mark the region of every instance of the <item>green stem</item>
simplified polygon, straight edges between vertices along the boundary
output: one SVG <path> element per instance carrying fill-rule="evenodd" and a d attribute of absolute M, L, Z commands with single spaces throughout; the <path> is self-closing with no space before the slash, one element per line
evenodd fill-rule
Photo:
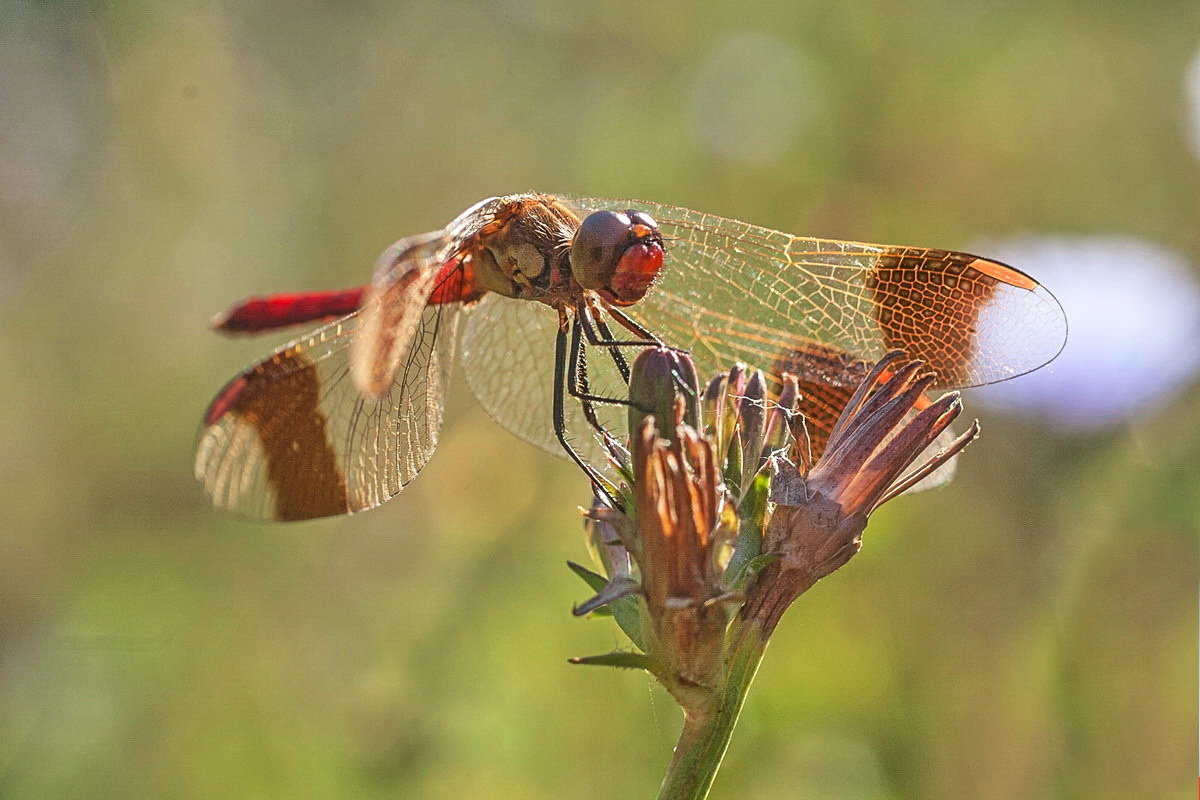
<path fill-rule="evenodd" d="M 685 712 L 685 722 L 669 768 L 658 794 L 658 800 L 705 800 L 727 748 L 746 696 L 766 647 L 766 642 L 759 621 L 738 619 L 730 632 L 731 642 L 722 683 L 716 692 L 710 707 Z"/>

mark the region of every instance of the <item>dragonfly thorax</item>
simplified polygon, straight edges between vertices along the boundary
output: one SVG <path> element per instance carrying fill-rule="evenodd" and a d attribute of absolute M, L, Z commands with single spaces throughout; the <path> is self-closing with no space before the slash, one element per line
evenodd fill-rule
<path fill-rule="evenodd" d="M 536 195 L 516 198 L 501 207 L 490 222 L 482 227 L 468 247 L 474 270 L 476 287 L 506 296 L 539 301 L 555 307 L 577 304 L 582 298 L 582 290 L 572 278 L 569 259 L 570 245 L 580 224 L 579 215 L 556 198 Z"/>
<path fill-rule="evenodd" d="M 647 214 L 634 210 L 623 212 L 597 211 L 582 219 L 573 208 L 552 195 L 519 196 L 504 202 L 468 245 L 476 288 L 511 297 L 539 301 L 556 308 L 581 304 L 585 290 L 590 290 L 612 305 L 627 306 L 639 302 L 657 279 L 663 264 L 663 241 L 656 222 Z"/>

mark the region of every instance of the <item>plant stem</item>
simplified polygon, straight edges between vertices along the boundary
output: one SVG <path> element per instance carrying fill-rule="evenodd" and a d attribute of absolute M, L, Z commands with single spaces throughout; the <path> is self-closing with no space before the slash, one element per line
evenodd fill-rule
<path fill-rule="evenodd" d="M 763 655 L 767 642 L 759 622 L 752 619 L 737 619 L 730 630 L 731 643 L 721 684 L 714 693 L 712 703 L 705 708 L 685 712 L 685 722 L 669 768 L 658 793 L 658 800 L 705 800 L 727 748 L 747 693 Z"/>

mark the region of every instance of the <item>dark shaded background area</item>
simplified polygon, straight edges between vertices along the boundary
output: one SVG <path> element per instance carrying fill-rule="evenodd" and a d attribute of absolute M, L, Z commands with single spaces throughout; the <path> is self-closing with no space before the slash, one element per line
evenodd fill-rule
<path fill-rule="evenodd" d="M 246 294 L 362 283 L 379 250 L 400 236 L 437 227 L 482 196 L 530 189 L 665 200 L 800 233 L 948 247 L 1059 254 L 1025 267 L 1080 303 L 1068 310 L 1128 348 L 1076 335 L 1073 371 L 1053 367 L 1041 396 L 1000 402 L 981 389 L 968 402 L 985 429 L 949 488 L 892 503 L 871 525 L 863 554 L 792 609 L 773 643 L 714 794 L 722 798 L 1190 798 L 1195 772 L 1197 526 L 1200 519 L 1200 393 L 1193 382 L 1198 324 L 1124 281 L 1187 301 L 1200 259 L 1200 10 L 1194 2 L 810 3 L 447 2 L 9 3 L 0 6 L 0 752 L 0 794 L 12 797 L 558 798 L 647 796 L 658 783 L 678 726 L 674 707 L 639 675 L 567 666 L 564 659 L 621 645 L 609 623 L 571 619 L 570 604 L 587 594 L 562 563 L 584 557 L 576 505 L 588 499 L 582 476 L 490 423 L 460 380 L 439 451 L 420 479 L 386 508 L 357 517 L 290 526 L 250 525 L 209 509 L 189 474 L 195 426 L 210 395 L 236 370 L 275 342 L 224 340 L 206 331 L 207 317 Z M 1069 398 L 1120 399 L 1134 368 L 1146 396 L 1101 419 Z M 1175 271 L 1159 272 L 1139 247 L 1159 252 Z"/>

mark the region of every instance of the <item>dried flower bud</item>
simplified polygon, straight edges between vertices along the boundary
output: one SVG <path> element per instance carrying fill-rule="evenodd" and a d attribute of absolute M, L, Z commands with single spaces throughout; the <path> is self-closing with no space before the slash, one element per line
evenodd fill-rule
<path fill-rule="evenodd" d="M 721 594 L 721 565 L 716 563 L 714 544 L 722 506 L 717 465 L 711 444 L 688 425 L 678 425 L 674 439 L 668 441 L 660 437 L 653 418 L 645 417 L 631 442 L 635 471 L 639 476 L 635 489 L 637 526 L 641 545 L 639 564 L 650 634 L 647 638 L 647 655 L 658 665 L 665 685 L 678 697 L 696 687 L 711 686 L 714 671 L 718 669 L 728 615 L 723 605 L 708 602 Z"/>
<path fill-rule="evenodd" d="M 827 447 L 810 470 L 798 469 L 790 460 L 776 459 L 770 498 L 777 503 L 763 538 L 763 552 L 777 554 L 780 558 L 768 566 L 753 586 L 741 613 L 760 619 L 766 631 L 772 629 L 787 606 L 813 583 L 846 563 L 861 548 L 861 535 L 870 513 L 953 458 L 978 434 L 978 423 L 942 451 L 905 476 L 901 477 L 962 411 L 958 393 L 950 393 L 917 412 L 926 402 L 924 394 L 933 377 L 919 374 L 922 364 L 913 361 L 893 371 L 891 366 L 903 356 L 893 352 L 877 363 L 851 398 L 832 430 Z"/>
<path fill-rule="evenodd" d="M 962 404 L 957 392 L 950 392 L 928 406 L 924 394 L 935 378 L 929 373 L 918 375 L 922 365 L 915 360 L 892 372 L 889 365 L 901 356 L 891 353 L 877 364 L 856 392 L 835 425 L 825 452 L 807 475 L 808 488 L 840 502 L 846 515 L 871 513 L 881 502 L 893 496 L 889 490 L 900 476 L 942 433 L 961 412 Z M 918 469 L 924 476 L 946 463 L 974 438 L 978 429 L 974 428 Z M 890 377 L 875 390 L 877 382 L 890 372 Z"/>
<path fill-rule="evenodd" d="M 869 370 L 862 360 L 864 378 L 853 392 L 849 381 L 806 407 L 820 411 L 821 448 L 810 448 L 801 417 L 801 386 L 819 386 L 784 374 L 777 403 L 769 400 L 763 375 L 738 366 L 710 382 L 702 398 L 713 424 L 704 436 L 697 432 L 700 396 L 691 360 L 675 350 L 645 350 L 635 362 L 630 386 L 632 435 L 625 474 L 632 476 L 632 509 L 597 507 L 587 513 L 593 542 L 607 577 L 572 567 L 598 594 L 575 609 L 580 614 L 607 607 L 642 653 L 617 652 L 577 662 L 649 669 L 688 712 L 712 713 L 715 689 L 727 678 L 728 630 L 751 630 L 765 642 L 788 605 L 818 580 L 846 563 L 861 548 L 861 535 L 873 510 L 944 465 L 977 435 L 977 424 L 942 451 L 910 471 L 961 412 L 961 402 L 954 392 L 932 402 L 924 395 L 934 379 L 900 352 L 888 354 Z M 784 454 L 788 433 L 802 440 Z M 730 608 L 742 603 L 733 629 Z"/>
<path fill-rule="evenodd" d="M 767 452 L 773 452 L 783 447 L 790 430 L 791 421 L 797 414 L 797 408 L 800 397 L 798 381 L 794 375 L 784 374 L 778 401 L 770 407 L 767 416 L 766 429 L 763 436 L 764 448 Z"/>

